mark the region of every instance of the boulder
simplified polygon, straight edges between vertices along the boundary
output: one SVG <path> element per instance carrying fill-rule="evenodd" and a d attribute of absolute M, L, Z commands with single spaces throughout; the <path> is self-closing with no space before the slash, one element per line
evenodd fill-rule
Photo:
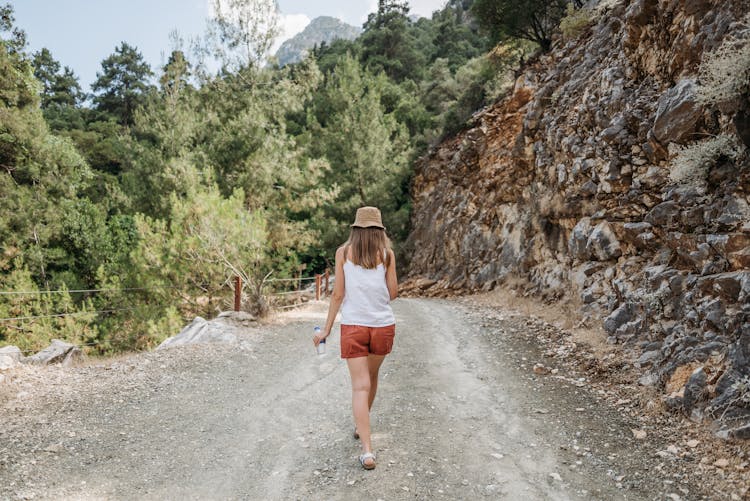
<path fill-rule="evenodd" d="M 581 186 L 580 191 L 583 196 L 591 196 L 595 195 L 598 191 L 598 184 L 591 180 L 588 180 Z"/>
<path fill-rule="evenodd" d="M 236 324 L 245 327 L 249 327 L 254 325 L 258 322 L 255 316 L 247 312 L 241 311 L 238 312 L 234 311 L 226 311 L 221 313 L 215 318 L 226 323 Z"/>
<path fill-rule="evenodd" d="M 673 201 L 666 201 L 655 206 L 645 217 L 646 222 L 658 227 L 669 228 L 673 227 L 679 219 L 680 215 L 679 207 L 677 203 Z"/>
<path fill-rule="evenodd" d="M 605 261 L 618 258 L 622 253 L 619 242 L 616 236 L 608 222 L 605 221 L 598 224 L 591 233 L 586 243 L 586 251 L 595 258 L 601 261 Z"/>
<path fill-rule="evenodd" d="M 734 302 L 741 302 L 750 298 L 750 271 L 740 271 L 736 272 L 721 273 L 702 277 L 698 280 L 697 284 L 703 293 L 709 295 L 716 295 L 727 301 Z"/>
<path fill-rule="evenodd" d="M 22 353 L 18 347 L 14 346 L 7 346 L 0 349 L 0 371 L 7 370 L 16 366 L 21 360 L 23 358 Z"/>
<path fill-rule="evenodd" d="M 644 321 L 640 318 L 636 318 L 636 319 L 626 323 L 617 328 L 614 333 L 614 337 L 618 340 L 624 341 L 629 340 L 643 332 L 644 328 Z"/>
<path fill-rule="evenodd" d="M 638 46 L 640 42 L 641 33 L 645 26 L 652 22 L 658 11 L 656 7 L 656 2 L 648 0 L 634 0 L 629 5 L 625 14 L 626 28 L 624 42 L 624 46 L 631 50 L 635 50 Z"/>
<path fill-rule="evenodd" d="M 76 362 L 83 360 L 84 355 L 78 346 L 59 340 L 53 339 L 50 345 L 37 353 L 24 359 L 24 363 L 28 363 L 36 365 L 47 365 L 57 363 L 61 363 L 62 366 L 69 366 Z"/>
<path fill-rule="evenodd" d="M 698 313 L 705 319 L 705 321 L 712 325 L 703 325 L 707 329 L 712 326 L 722 330 L 726 322 L 725 313 L 725 306 L 721 299 L 715 297 L 713 300 L 709 299 L 698 305 Z"/>
<path fill-rule="evenodd" d="M 233 343 L 237 341 L 236 328 L 223 321 L 219 320 L 208 321 L 203 318 L 198 316 L 192 322 L 182 329 L 178 334 L 167 339 L 158 346 L 157 349 L 169 348 L 191 344 L 206 343 Z"/>
<path fill-rule="evenodd" d="M 726 429 L 720 430 L 717 435 L 722 438 L 729 439 L 743 439 L 745 440 L 750 439 L 750 422 L 743 424 Z"/>
<path fill-rule="evenodd" d="M 744 374 L 746 376 L 750 376 L 750 323 L 747 323 L 742 326 L 742 332 L 734 345 L 729 352 L 729 358 L 733 366 L 740 374 Z"/>
<path fill-rule="evenodd" d="M 629 222 L 623 224 L 623 231 L 625 236 L 629 239 L 634 239 L 640 234 L 651 231 L 653 227 L 650 223 L 646 222 Z"/>
<path fill-rule="evenodd" d="M 733 227 L 750 220 L 750 204 L 744 199 L 737 197 L 729 197 L 723 201 L 722 206 L 718 209 L 720 213 L 716 220 L 719 223 L 727 227 Z"/>
<path fill-rule="evenodd" d="M 694 79 L 683 79 L 659 97 L 653 129 L 653 134 L 660 143 L 666 145 L 671 142 L 680 143 L 695 131 L 696 125 L 700 117 L 701 109 L 697 104 L 695 95 L 696 85 Z"/>
<path fill-rule="evenodd" d="M 660 350 L 650 350 L 652 351 L 647 351 L 642 354 L 637 361 L 636 364 L 637 367 L 644 367 L 652 365 L 660 358 L 661 354 Z"/>
<path fill-rule="evenodd" d="M 684 412 L 689 416 L 694 407 L 701 402 L 705 401 L 707 394 L 706 389 L 707 381 L 707 377 L 706 373 L 702 367 L 698 367 L 690 376 L 685 386 L 682 402 Z"/>
<path fill-rule="evenodd" d="M 633 320 L 633 313 L 630 304 L 624 303 L 612 312 L 604 321 L 604 328 L 607 333 L 613 334 L 622 326 Z"/>
<path fill-rule="evenodd" d="M 656 166 L 649 166 L 645 173 L 640 174 L 636 176 L 637 181 L 639 182 L 642 189 L 656 189 L 666 184 L 669 177 L 669 172 L 667 169 Z"/>
<path fill-rule="evenodd" d="M 657 385 L 659 381 L 659 375 L 653 372 L 648 372 L 640 377 L 638 381 L 638 385 L 644 386 L 653 387 Z"/>
<path fill-rule="evenodd" d="M 586 217 L 583 218 L 576 224 L 571 233 L 568 242 L 568 249 L 571 256 L 575 259 L 581 261 L 585 261 L 590 257 L 590 253 L 587 247 L 587 243 L 592 230 L 590 219 Z"/>

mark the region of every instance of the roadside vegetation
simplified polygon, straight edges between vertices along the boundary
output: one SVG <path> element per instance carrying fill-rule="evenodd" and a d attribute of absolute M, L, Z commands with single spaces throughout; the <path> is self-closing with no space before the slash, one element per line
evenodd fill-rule
<path fill-rule="evenodd" d="M 31 54 L 22 27 L 16 26 L 11 5 L 0 6 L 0 319 L 0 344 L 15 344 L 25 350 L 41 349 L 54 337 L 87 346 L 95 353 L 151 348 L 197 313 L 209 316 L 226 305 L 234 275 L 241 275 L 249 291 L 264 291 L 266 277 L 294 277 L 304 265 L 309 275 L 330 266 L 335 247 L 346 238 L 349 219 L 358 205 L 379 205 L 401 262 L 408 263 L 408 254 L 400 246 L 409 233 L 409 188 L 413 162 L 438 141 L 462 128 L 476 110 L 502 96 L 512 83 L 518 64 L 547 42 L 565 14 L 566 3 L 514 2 L 530 9 L 486 12 L 487 6 L 506 2 L 451 0 L 429 19 L 410 17 L 407 2 L 381 0 L 357 39 L 320 46 L 299 64 L 279 67 L 268 53 L 275 33 L 276 3 L 268 0 L 217 0 L 205 37 L 187 42 L 174 32 L 166 65 L 150 68 L 137 48 L 124 41 L 102 62 L 96 81 L 86 90 L 72 70 L 46 48 Z M 250 294 L 245 308 L 255 313 L 264 311 L 262 294 Z M 541 18 L 545 31 L 538 37 L 524 35 Z M 220 61 L 218 70 L 206 61 Z"/>

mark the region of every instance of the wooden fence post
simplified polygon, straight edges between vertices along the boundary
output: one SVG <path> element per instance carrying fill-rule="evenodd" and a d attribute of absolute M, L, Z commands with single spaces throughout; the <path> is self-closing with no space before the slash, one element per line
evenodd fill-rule
<path fill-rule="evenodd" d="M 321 293 L 321 275 L 316 273 L 315 277 L 316 291 L 316 300 L 320 301 Z"/>
<path fill-rule="evenodd" d="M 237 276 L 236 276 L 235 280 L 234 301 L 234 312 L 240 312 L 241 302 L 242 278 Z"/>
<path fill-rule="evenodd" d="M 324 289 L 324 297 L 328 296 L 329 292 L 329 283 L 330 273 L 329 268 L 326 268 L 324 278 L 325 276 Z"/>

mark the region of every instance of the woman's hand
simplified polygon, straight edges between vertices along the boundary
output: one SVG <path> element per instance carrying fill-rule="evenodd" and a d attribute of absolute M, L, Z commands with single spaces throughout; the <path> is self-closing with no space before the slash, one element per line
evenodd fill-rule
<path fill-rule="evenodd" d="M 326 335 L 320 334 L 316 334 L 313 338 L 313 342 L 315 347 L 317 348 L 317 347 L 321 341 L 327 338 L 329 334 L 324 334 Z"/>

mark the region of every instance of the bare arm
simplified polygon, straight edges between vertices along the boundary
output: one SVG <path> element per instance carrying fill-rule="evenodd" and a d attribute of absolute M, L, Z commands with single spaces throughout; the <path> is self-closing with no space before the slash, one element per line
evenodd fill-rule
<path fill-rule="evenodd" d="M 343 246 L 336 251 L 335 260 L 335 281 L 328 312 L 326 323 L 320 337 L 314 336 L 314 344 L 317 346 L 321 339 L 327 338 L 331 331 L 340 307 L 343 301 L 345 288 L 345 280 L 343 268 L 343 264 L 345 259 Z"/>
<path fill-rule="evenodd" d="M 389 292 L 390 300 L 395 300 L 398 296 L 398 281 L 397 277 L 395 259 L 395 255 L 392 250 L 388 250 L 390 259 L 389 260 L 390 262 L 386 271 L 386 284 Z"/>

